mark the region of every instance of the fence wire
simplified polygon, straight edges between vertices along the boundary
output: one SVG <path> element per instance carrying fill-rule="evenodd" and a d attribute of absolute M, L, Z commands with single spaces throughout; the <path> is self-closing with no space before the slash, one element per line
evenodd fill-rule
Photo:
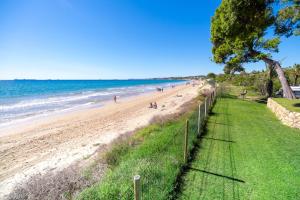
<path fill-rule="evenodd" d="M 128 170 L 124 170 L 124 173 L 119 173 L 118 176 L 113 176 L 113 182 L 116 184 L 104 186 L 102 183 L 101 188 L 101 199 L 118 200 L 130 200 L 134 199 L 134 186 L 133 179 L 134 175 L 140 175 L 141 179 L 140 178 L 141 198 L 143 200 L 152 200 L 167 199 L 171 198 L 171 195 L 174 188 L 176 178 L 180 172 L 181 168 L 185 165 L 184 156 L 184 145 L 185 127 L 185 123 L 182 123 L 170 137 L 167 135 L 158 141 L 155 149 L 149 148 L 145 155 L 134 159 L 134 164 L 130 163 L 130 167 L 133 165 L 137 167 L 128 174 Z M 189 122 L 188 131 L 188 152 L 190 152 L 194 146 L 197 140 L 197 136 L 199 136 L 198 129 L 199 124 L 202 132 L 202 126 L 205 120 L 205 107 L 203 101 L 200 107 L 200 121 L 199 118 L 199 107 L 188 117 Z M 209 100 L 210 95 L 207 95 L 207 114 L 209 111 Z M 127 169 L 125 165 L 123 169 Z M 95 194 L 98 198 L 100 196 Z"/>

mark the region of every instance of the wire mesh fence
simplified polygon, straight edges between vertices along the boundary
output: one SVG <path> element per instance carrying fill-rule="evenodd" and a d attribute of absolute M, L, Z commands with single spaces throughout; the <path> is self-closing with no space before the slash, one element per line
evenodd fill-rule
<path fill-rule="evenodd" d="M 203 125 L 216 97 L 216 90 L 214 89 L 205 94 L 206 98 L 197 108 L 197 109 L 189 115 L 187 119 L 188 123 L 184 121 L 176 124 L 169 124 L 164 133 L 157 132 L 152 134 L 156 134 L 159 136 L 159 140 L 148 140 L 143 143 L 143 150 L 140 150 L 138 156 L 133 152 L 128 162 L 119 166 L 118 172 L 108 172 L 113 175 L 107 177 L 110 179 L 109 183 L 102 182 L 98 189 L 94 193 L 90 192 L 88 198 L 103 199 L 122 199 L 151 200 L 168 199 L 172 197 L 177 177 L 189 158 L 189 154 L 193 148 L 202 130 Z M 136 174 L 140 178 L 137 180 Z"/>
<path fill-rule="evenodd" d="M 197 140 L 198 136 L 200 136 L 206 118 L 215 101 L 216 95 L 216 90 L 214 89 L 208 92 L 203 103 L 199 104 L 197 112 L 193 112 L 189 117 L 186 124 L 182 127 L 175 133 L 174 132 L 174 137 L 170 138 L 169 141 L 162 146 L 157 148 L 157 151 L 161 153 L 162 151 L 166 151 L 166 155 L 162 157 L 155 157 L 155 155 L 149 159 L 152 159 L 151 165 L 145 165 L 145 174 L 140 175 L 141 179 L 140 195 L 137 199 L 160 199 L 163 195 L 167 200 L 170 195 L 172 191 L 169 190 L 169 185 L 174 185 L 174 177 L 167 177 L 168 173 L 164 174 L 154 174 L 160 177 L 153 180 L 153 174 L 151 169 L 156 168 L 160 168 L 162 172 L 166 172 L 169 170 L 176 170 L 179 172 L 180 168 L 184 165 L 186 161 L 185 156 L 189 159 L 189 153 L 193 148 Z M 185 134 L 187 134 L 187 138 L 183 138 Z M 187 156 L 183 154 L 187 152 Z M 185 152 L 185 148 L 188 150 Z M 168 150 L 172 149 L 174 150 L 168 151 Z"/>

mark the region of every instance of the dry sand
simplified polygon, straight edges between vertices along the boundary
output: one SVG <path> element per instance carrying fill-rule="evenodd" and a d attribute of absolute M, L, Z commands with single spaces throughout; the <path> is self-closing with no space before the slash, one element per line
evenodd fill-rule
<path fill-rule="evenodd" d="M 4 134 L 0 132 L 0 198 L 9 193 L 16 184 L 27 179 L 34 174 L 40 173 L 42 174 L 50 170 L 60 170 L 79 160 L 94 153 L 99 145 L 109 143 L 120 135 L 133 130 L 139 127 L 147 125 L 153 116 L 170 114 L 178 112 L 181 105 L 197 96 L 202 83 L 194 87 L 191 85 L 183 85 L 168 89 L 163 92 L 154 92 L 120 101 L 117 103 L 110 103 L 101 108 L 96 108 L 77 111 L 59 116 L 55 116 L 49 117 L 45 120 L 35 121 L 25 127 L 19 128 L 15 127 Z M 154 102 L 155 100 L 158 105 L 158 109 L 152 109 L 148 108 L 150 102 Z"/>

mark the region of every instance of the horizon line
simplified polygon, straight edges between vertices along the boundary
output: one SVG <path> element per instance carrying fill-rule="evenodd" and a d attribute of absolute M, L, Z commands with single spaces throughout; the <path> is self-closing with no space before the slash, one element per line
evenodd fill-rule
<path fill-rule="evenodd" d="M 77 80 L 75 81 L 82 80 L 86 81 L 103 80 L 149 80 L 166 79 L 170 79 L 183 78 L 181 79 L 192 77 L 205 77 L 205 75 L 193 75 L 189 76 L 182 76 L 162 77 L 144 78 L 122 78 L 118 79 L 120 78 L 102 79 L 68 79 L 61 78 L 63 79 L 57 78 L 58 79 L 53 78 L 45 79 L 25 78 L 6 79 L 0 79 L 0 81 L 16 81 L 20 80 L 37 81 L 55 80 L 64 80 L 62 81 L 68 80 L 72 81 L 73 80 Z"/>

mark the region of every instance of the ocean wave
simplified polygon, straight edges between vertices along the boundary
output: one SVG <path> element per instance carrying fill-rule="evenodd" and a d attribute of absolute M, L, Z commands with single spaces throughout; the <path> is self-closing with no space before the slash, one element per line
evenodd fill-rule
<path fill-rule="evenodd" d="M 57 97 L 49 97 L 45 98 L 41 97 L 34 99 L 30 99 L 22 100 L 18 102 L 9 104 L 4 104 L 0 105 L 0 112 L 6 111 L 10 111 L 16 109 L 22 109 L 41 106 L 54 105 L 64 103 L 70 103 L 96 97 L 117 95 L 124 94 L 124 95 L 132 93 L 141 93 L 151 91 L 156 89 L 156 87 L 168 87 L 171 85 L 176 85 L 181 83 L 162 83 L 164 84 L 146 85 L 140 85 L 123 87 L 109 88 L 104 89 L 106 90 L 100 91 L 83 91 L 80 93 L 71 93 L 67 94 L 64 96 L 61 95 Z"/>
<path fill-rule="evenodd" d="M 16 114 L 14 115 L 10 114 L 6 116 L 2 116 L 2 118 L 0 121 L 0 128 L 2 128 L 10 125 L 13 124 L 21 122 L 26 122 L 32 119 L 38 118 L 41 117 L 46 117 L 51 114 L 61 113 L 79 109 L 82 108 L 88 107 L 94 104 L 94 102 L 90 102 L 82 104 L 79 105 L 75 105 L 71 107 L 67 108 L 60 108 L 48 110 L 47 109 L 38 111 L 39 112 L 30 112 L 30 111 L 23 113 Z"/>
<path fill-rule="evenodd" d="M 6 111 L 16 109 L 32 107 L 39 106 L 47 106 L 45 105 L 64 103 L 82 100 L 87 99 L 94 97 L 106 96 L 115 95 L 121 93 L 120 91 L 115 91 L 111 92 L 105 91 L 101 91 L 103 92 L 85 92 L 79 95 L 71 95 L 56 97 L 43 98 L 28 100 L 24 100 L 14 104 L 6 105 L 0 105 L 0 111 Z"/>
<path fill-rule="evenodd" d="M 44 96 L 31 97 L 31 99 L 26 98 L 20 99 L 15 98 L 7 99 L 2 103 L 0 105 L 0 127 L 9 126 L 13 123 L 16 122 L 16 123 L 21 122 L 38 117 L 47 116 L 51 114 L 70 111 L 87 107 L 102 106 L 105 101 L 110 99 L 113 95 L 117 95 L 119 97 L 124 97 L 136 95 L 152 91 L 155 91 L 157 87 L 169 87 L 172 85 L 177 85 L 180 83 L 165 83 L 161 84 L 157 84 L 147 85 L 149 84 L 123 87 L 118 87 L 101 89 L 97 90 L 73 91 L 66 94 L 60 94 L 56 96 L 52 95 Z"/>

